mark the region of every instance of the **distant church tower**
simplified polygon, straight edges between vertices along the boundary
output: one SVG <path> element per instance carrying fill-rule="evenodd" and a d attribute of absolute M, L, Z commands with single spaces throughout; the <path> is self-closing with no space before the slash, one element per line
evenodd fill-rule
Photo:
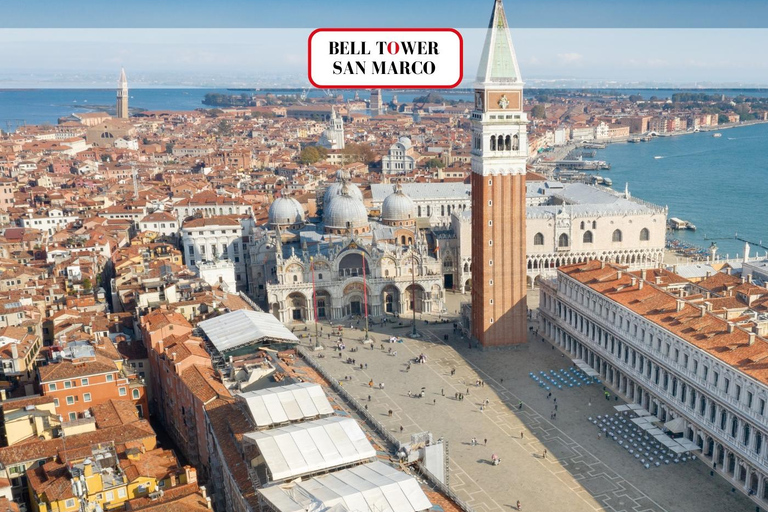
<path fill-rule="evenodd" d="M 116 116 L 117 118 L 126 119 L 129 117 L 128 102 L 129 96 L 127 80 L 124 69 L 121 69 L 117 93 Z"/>
<path fill-rule="evenodd" d="M 528 145 L 526 132 L 527 118 L 523 110 L 523 86 L 502 2 L 495 0 L 475 85 L 475 108 L 471 116 L 473 141 L 471 161 L 472 175 L 472 335 L 484 348 L 522 344 L 527 342 L 526 266 L 526 222 L 525 185 L 526 163 Z"/>

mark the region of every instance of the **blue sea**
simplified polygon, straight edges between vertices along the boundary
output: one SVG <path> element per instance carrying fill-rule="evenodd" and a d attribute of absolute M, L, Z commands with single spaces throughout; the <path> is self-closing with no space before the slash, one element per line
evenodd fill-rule
<path fill-rule="evenodd" d="M 713 241 L 717 243 L 719 256 L 744 254 L 744 242 L 734 239 L 736 235 L 752 242 L 761 243 L 768 248 L 768 166 L 768 123 L 720 130 L 721 138 L 712 137 L 714 132 L 703 132 L 672 137 L 657 138 L 649 142 L 632 144 L 628 143 L 612 144 L 603 150 L 598 150 L 596 158 L 608 161 L 611 165 L 611 171 L 601 171 L 612 180 L 614 189 L 623 191 L 626 182 L 632 195 L 656 204 L 669 206 L 669 217 L 676 217 L 692 222 L 697 228 L 696 232 L 680 231 L 675 234 L 676 238 L 707 248 Z M 752 244 L 751 255 L 765 254 L 766 249 Z"/>
<path fill-rule="evenodd" d="M 648 143 L 628 144 L 613 144 L 598 152 L 597 158 L 607 160 L 613 167 L 604 174 L 612 179 L 614 189 L 623 190 L 625 182 L 629 182 L 629 190 L 635 196 L 670 208 L 669 215 L 691 221 L 699 228 L 696 232 L 678 232 L 678 238 L 706 248 L 713 240 L 719 245 L 721 256 L 743 254 L 743 242 L 733 239 L 736 235 L 768 246 L 768 140 L 768 125 L 763 124 L 723 130 L 721 138 L 713 138 L 711 132 L 656 139 Z M 55 123 L 61 117 L 69 116 L 73 113 L 100 110 L 114 111 L 115 89 L 42 89 L 0 90 L 0 129 L 13 129 L 19 124 Z M 241 92 L 224 89 L 130 89 L 130 106 L 148 110 L 191 110 L 205 107 L 201 102 L 207 92 L 237 94 Z M 669 97 L 679 89 L 622 89 L 621 94 L 639 94 L 645 97 Z M 766 90 L 696 90 L 710 94 L 768 96 Z M 447 99 L 472 101 L 472 96 L 468 90 L 439 91 Z M 384 101 L 389 101 L 395 93 L 399 100 L 407 102 L 424 92 L 394 92 L 384 90 Z M 295 94 L 298 90 L 269 90 L 276 94 Z M 322 91 L 310 90 L 309 97 L 323 97 Z M 355 91 L 334 91 L 350 99 Z M 360 90 L 360 97 L 366 99 L 370 93 Z"/>

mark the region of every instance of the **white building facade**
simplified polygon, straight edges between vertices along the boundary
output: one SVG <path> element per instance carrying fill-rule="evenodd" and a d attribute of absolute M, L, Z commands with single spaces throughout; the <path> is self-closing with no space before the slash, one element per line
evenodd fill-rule
<path fill-rule="evenodd" d="M 189 220 L 184 223 L 181 230 L 181 238 L 185 263 L 188 267 L 196 272 L 200 272 L 199 266 L 200 262 L 213 262 L 217 260 L 228 260 L 234 264 L 237 290 L 247 289 L 246 257 L 248 244 L 245 240 L 249 237 L 253 227 L 253 220 L 249 217 L 227 216 L 203 217 Z"/>
<path fill-rule="evenodd" d="M 709 313 L 704 305 L 693 305 L 643 279 L 641 273 L 629 273 L 622 267 L 597 261 L 560 268 L 555 279 L 541 281 L 538 333 L 574 358 L 580 359 L 600 373 L 604 383 L 629 402 L 639 404 L 667 425 L 672 419 L 683 420 L 679 433 L 700 447 L 697 456 L 763 508 L 768 504 L 768 460 L 766 410 L 768 388 L 763 367 L 768 354 L 768 341 Z"/>

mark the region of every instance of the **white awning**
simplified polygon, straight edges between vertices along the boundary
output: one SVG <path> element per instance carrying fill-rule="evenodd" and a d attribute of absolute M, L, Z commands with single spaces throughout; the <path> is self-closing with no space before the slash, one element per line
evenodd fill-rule
<path fill-rule="evenodd" d="M 572 359 L 573 363 L 581 370 L 586 374 L 591 377 L 598 377 L 599 373 L 594 370 L 588 363 L 581 359 Z"/>
<path fill-rule="evenodd" d="M 299 343 L 298 338 L 289 330 L 272 314 L 248 310 L 237 310 L 198 323 L 198 327 L 202 330 L 218 352 L 225 352 L 261 342 L 272 342 Z"/>
<path fill-rule="evenodd" d="M 682 446 L 678 443 L 676 443 L 676 445 L 670 447 L 672 451 L 678 454 L 684 453 L 690 450 Z"/>
<path fill-rule="evenodd" d="M 235 399 L 244 400 L 254 422 L 260 428 L 282 423 L 299 421 L 308 418 L 312 418 L 333 413 L 333 409 L 320 385 L 312 383 L 298 383 L 290 385 L 281 386 L 238 394 Z"/>
<path fill-rule="evenodd" d="M 335 416 L 269 430 L 249 433 L 244 435 L 244 440 L 255 444 L 262 456 L 273 481 L 282 481 L 357 462 L 362 462 L 376 457 L 376 452 L 357 422 L 353 419 Z"/>
<path fill-rule="evenodd" d="M 652 426 L 653 425 L 649 423 L 647 423 L 653 427 L 647 430 L 647 431 L 649 435 L 657 436 L 658 435 L 664 435 L 663 431 L 657 428 Z"/>
<path fill-rule="evenodd" d="M 431 509 L 432 505 L 415 479 L 380 461 L 340 471 L 292 484 L 283 484 L 266 487 L 258 490 L 264 499 L 278 512 L 304 512 L 308 510 L 323 512 L 334 510 L 369 512 L 419 512 Z"/>
<path fill-rule="evenodd" d="M 619 412 L 627 411 L 631 410 L 628 405 L 620 405 L 618 406 L 614 406 L 614 409 Z"/>
<path fill-rule="evenodd" d="M 679 434 L 679 433 L 683 433 L 686 425 L 685 419 L 679 417 L 665 423 L 664 427 L 671 432 Z"/>
<path fill-rule="evenodd" d="M 682 447 L 687 449 L 689 451 L 696 451 L 701 449 L 697 444 L 687 439 L 678 439 L 677 441 Z"/>

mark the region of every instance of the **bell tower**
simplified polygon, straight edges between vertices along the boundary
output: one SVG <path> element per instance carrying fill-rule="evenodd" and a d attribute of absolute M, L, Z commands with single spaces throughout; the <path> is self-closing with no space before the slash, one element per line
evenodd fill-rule
<path fill-rule="evenodd" d="M 127 119 L 129 116 L 128 104 L 129 94 L 127 80 L 124 69 L 121 70 L 117 92 L 116 117 L 120 119 Z"/>
<path fill-rule="evenodd" d="M 475 107 L 471 116 L 473 141 L 471 161 L 472 175 L 472 336 L 484 347 L 497 347 L 527 343 L 526 267 L 526 221 L 525 182 L 527 151 L 527 117 L 523 110 L 523 86 L 502 2 L 495 0 L 475 85 Z"/>

